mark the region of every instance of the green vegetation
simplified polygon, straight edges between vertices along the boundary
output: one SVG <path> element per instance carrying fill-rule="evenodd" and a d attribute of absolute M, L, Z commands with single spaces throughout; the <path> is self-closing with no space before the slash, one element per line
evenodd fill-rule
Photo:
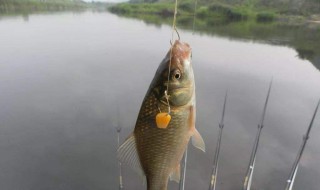
<path fill-rule="evenodd" d="M 194 11 L 195 5 L 195 0 L 186 0 L 179 2 L 178 15 L 192 15 L 196 14 L 197 17 L 202 19 L 226 22 L 226 21 L 230 22 L 248 20 L 254 20 L 257 22 L 264 22 L 283 21 L 290 17 L 290 23 L 294 23 L 296 18 L 298 23 L 300 23 L 301 18 L 307 19 L 313 15 L 320 13 L 320 1 L 318 0 L 264 0 L 197 0 L 198 5 L 196 11 Z M 155 14 L 167 16 L 171 16 L 173 13 L 173 2 L 166 0 L 132 0 L 128 3 L 118 4 L 110 8 L 111 12 L 119 14 Z"/>
<path fill-rule="evenodd" d="M 203 5 L 199 4 L 195 13 L 194 10 L 194 2 L 190 1 L 185 1 L 179 4 L 178 13 L 179 16 L 186 16 L 195 14 L 199 18 L 214 21 L 225 22 L 229 22 L 249 20 L 256 20 L 259 22 L 269 22 L 274 20 L 278 15 L 272 12 L 267 12 L 259 13 L 247 7 L 238 5 L 231 5 L 220 3 L 212 3 L 207 5 Z M 111 12 L 124 15 L 143 14 L 154 14 L 166 16 L 173 16 L 173 3 L 167 3 L 163 2 L 161 3 L 122 3 L 111 7 L 110 10 Z"/>
<path fill-rule="evenodd" d="M 219 3 L 215 3 L 208 6 L 208 8 L 209 14 L 216 13 L 217 13 L 221 15 L 227 20 L 232 21 L 237 21 L 246 20 L 251 16 L 249 10 L 242 8 L 244 7 L 232 6 L 228 5 Z"/>
<path fill-rule="evenodd" d="M 272 12 L 259 12 L 261 13 L 257 13 L 256 20 L 258 22 L 271 22 L 275 20 L 276 16 L 276 14 Z"/>
<path fill-rule="evenodd" d="M 136 4 L 120 3 L 122 4 L 118 4 L 115 6 L 111 6 L 110 9 L 113 12 L 130 15 L 131 14 L 156 14 L 164 16 L 172 16 L 174 10 L 172 9 L 172 5 L 167 3 L 158 3 L 152 4 L 146 3 Z"/>
<path fill-rule="evenodd" d="M 54 11 L 82 9 L 86 7 L 87 5 L 83 1 L 79 0 L 0 0 L 0 14 L 11 13 L 15 13 L 22 12 L 26 13 L 30 12 L 49 11 Z"/>
<path fill-rule="evenodd" d="M 252 11 L 248 10 L 241 6 L 231 6 L 226 4 L 218 3 L 213 3 L 208 5 L 200 5 L 196 10 L 196 15 L 202 18 L 206 18 L 211 19 L 229 21 L 235 21 L 246 20 L 251 17 L 254 17 L 254 13 Z M 111 12 L 119 14 L 156 14 L 166 16 L 173 16 L 173 3 L 160 2 L 162 3 L 123 3 L 112 6 L 110 9 Z M 178 15 L 184 15 L 182 16 L 190 15 L 194 15 L 194 1 L 184 1 L 179 4 Z"/>

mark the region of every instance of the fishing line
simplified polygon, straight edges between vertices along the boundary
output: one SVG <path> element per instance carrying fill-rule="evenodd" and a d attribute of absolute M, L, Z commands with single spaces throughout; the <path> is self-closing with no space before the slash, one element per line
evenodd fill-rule
<path fill-rule="evenodd" d="M 171 110 L 168 93 L 169 93 L 170 74 L 171 71 L 172 57 L 174 42 L 173 43 L 174 37 L 174 35 L 175 31 L 178 37 L 178 40 L 180 40 L 180 36 L 177 30 L 176 25 L 176 20 L 178 5 L 178 0 L 175 0 L 175 5 L 173 19 L 172 30 L 171 41 L 170 56 L 168 72 L 168 77 L 167 82 L 168 80 L 167 87 L 165 92 L 165 96 L 168 106 L 168 114 L 170 114 Z"/>

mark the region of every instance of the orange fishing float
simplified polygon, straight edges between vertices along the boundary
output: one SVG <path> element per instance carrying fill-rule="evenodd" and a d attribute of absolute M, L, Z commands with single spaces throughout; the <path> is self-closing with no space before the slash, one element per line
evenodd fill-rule
<path fill-rule="evenodd" d="M 171 119 L 171 115 L 167 113 L 158 113 L 156 116 L 156 121 L 157 127 L 163 129 L 167 128 L 169 124 Z"/>

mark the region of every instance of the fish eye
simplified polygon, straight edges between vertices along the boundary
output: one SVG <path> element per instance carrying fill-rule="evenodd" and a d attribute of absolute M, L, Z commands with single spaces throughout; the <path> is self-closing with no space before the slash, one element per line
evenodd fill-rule
<path fill-rule="evenodd" d="M 173 74 L 173 77 L 176 79 L 180 79 L 181 78 L 181 74 L 179 70 L 175 70 Z"/>

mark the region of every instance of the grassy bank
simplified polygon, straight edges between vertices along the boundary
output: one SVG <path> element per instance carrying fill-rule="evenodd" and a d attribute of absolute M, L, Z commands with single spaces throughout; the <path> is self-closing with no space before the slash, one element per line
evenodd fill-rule
<path fill-rule="evenodd" d="M 135 14 L 154 14 L 166 16 L 172 16 L 174 11 L 172 7 L 172 4 L 166 3 L 156 3 L 152 4 L 148 3 L 135 4 L 125 3 L 122 3 L 111 6 L 109 10 L 114 13 L 123 14 L 128 14 L 126 15 Z"/>
<path fill-rule="evenodd" d="M 271 22 L 281 17 L 276 10 L 268 9 L 261 10 L 245 5 L 231 5 L 220 3 L 212 3 L 208 5 L 199 4 L 194 12 L 195 4 L 193 1 L 184 1 L 179 4 L 178 14 L 183 16 L 196 14 L 197 18 L 208 20 L 212 20 L 224 22 L 229 21 L 235 21 L 254 20 L 258 22 Z M 173 3 L 167 3 L 163 2 L 161 3 L 123 3 L 115 5 L 110 8 L 110 11 L 117 14 L 125 14 L 129 15 L 136 14 L 154 14 L 168 16 L 173 16 Z"/>
<path fill-rule="evenodd" d="M 26 13 L 30 12 L 51 11 L 56 11 L 82 9 L 87 7 L 87 4 L 82 1 L 64 0 L 0 0 L 0 14 L 13 13 L 26 12 Z"/>

